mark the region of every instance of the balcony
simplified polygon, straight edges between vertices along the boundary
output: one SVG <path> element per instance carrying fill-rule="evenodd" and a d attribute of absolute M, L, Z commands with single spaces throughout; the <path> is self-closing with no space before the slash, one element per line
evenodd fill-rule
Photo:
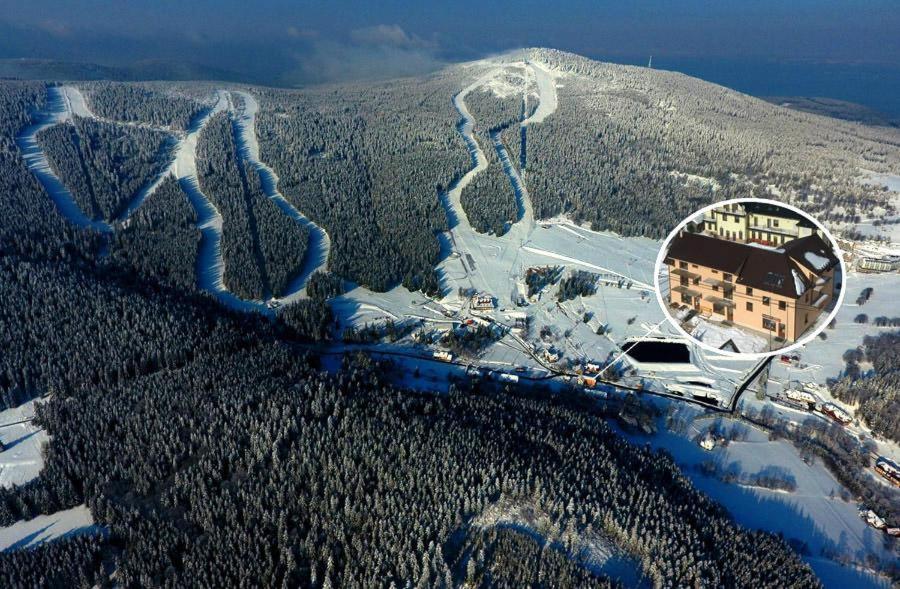
<path fill-rule="evenodd" d="M 703 298 L 711 302 L 715 305 L 721 305 L 727 307 L 734 308 L 735 304 L 733 300 L 712 295 L 707 295 Z"/>
<path fill-rule="evenodd" d="M 762 225 L 748 224 L 748 231 L 755 231 L 792 237 L 799 237 L 799 229 L 797 228 L 769 227 L 771 226 Z"/>
<path fill-rule="evenodd" d="M 677 286 L 671 289 L 674 292 L 681 294 L 687 295 L 693 297 L 701 297 L 702 293 L 697 290 L 691 289 L 685 286 Z"/>
<path fill-rule="evenodd" d="M 684 277 L 690 279 L 700 278 L 700 274 L 694 272 L 690 272 L 689 270 L 681 268 L 676 268 L 671 270 L 671 273 L 677 276 Z"/>
<path fill-rule="evenodd" d="M 733 283 L 726 281 L 709 277 L 708 277 L 701 280 L 701 284 L 708 286 L 713 287 L 721 288 L 723 292 L 733 291 L 735 287 Z"/>

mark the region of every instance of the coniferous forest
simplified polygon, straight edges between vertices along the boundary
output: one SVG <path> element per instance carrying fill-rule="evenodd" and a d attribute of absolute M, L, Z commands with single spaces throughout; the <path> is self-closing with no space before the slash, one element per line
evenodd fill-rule
<path fill-rule="evenodd" d="M 37 548 L 0 553 L 3 587 L 618 587 L 621 582 L 585 556 L 585 546 L 615 550 L 645 585 L 659 587 L 818 587 L 819 582 L 797 549 L 779 536 L 739 526 L 725 508 L 694 487 L 669 454 L 631 443 L 609 424 L 599 403 L 579 393 L 479 379 L 443 392 L 414 390 L 391 379 L 391 368 L 354 341 L 340 342 L 330 300 L 358 286 L 384 292 L 402 284 L 418 298 L 439 291 L 440 234 L 449 226 L 440 198 L 472 165 L 451 99 L 470 74 L 449 67 L 432 75 L 383 83 L 329 85 L 301 90 L 254 89 L 259 158 L 277 172 L 278 191 L 331 240 L 327 262 L 307 279 L 300 299 L 243 313 L 223 306 L 197 279 L 205 235 L 187 180 L 171 171 L 193 123 L 212 111 L 195 144 L 197 186 L 220 216 L 222 282 L 234 296 L 257 302 L 285 294 L 312 248 L 312 230 L 288 215 L 268 193 L 238 129 L 240 109 L 211 110 L 213 92 L 205 85 L 90 83 L 82 87 L 95 118 L 74 116 L 37 134 L 38 143 L 77 207 L 106 230 L 71 225 L 27 165 L 16 139 L 48 100 L 48 84 L 0 80 L 0 410 L 40 397 L 34 421 L 50 436 L 39 476 L 20 486 L 0 487 L 0 527 L 85 504 L 97 525 L 93 533 L 56 539 Z M 515 165 L 526 166 L 536 220 L 559 215 L 624 234 L 659 237 L 688 210 L 786 177 L 791 159 L 758 139 L 757 129 L 696 132 L 656 95 L 681 83 L 663 75 L 661 87 L 612 67 L 601 72 L 627 83 L 602 92 L 573 77 L 559 91 L 597 99 L 561 101 L 554 116 L 522 133 L 517 124 L 535 110 L 533 90 L 501 96 L 478 90 L 467 98 L 489 166 L 460 194 L 464 209 L 478 232 L 501 234 L 518 218 L 517 201 L 493 142 L 502 141 Z M 897 335 L 885 333 L 845 357 L 851 368 L 833 388 L 838 398 L 857 404 L 874 431 L 896 439 Z M 595 294 L 599 275 L 548 265 L 527 269 L 522 281 L 531 297 L 557 282 L 556 299 L 562 303 Z M 830 205 L 856 203 L 849 216 L 882 202 L 838 173 L 827 187 Z M 479 353 L 496 333 L 488 325 L 443 340 L 453 355 Z M 851 148 L 865 142 L 873 159 L 884 155 L 866 139 L 839 135 Z M 802 195 L 819 179 L 814 175 L 789 179 Z M 805 435 L 824 449 L 833 437 L 811 430 Z M 575 60 L 562 65 L 569 74 L 597 67 Z M 707 183 L 686 183 L 681 174 L 704 177 Z M 870 496 L 875 506 L 891 503 L 880 494 Z M 727 101 L 715 115 L 730 121 Z M 128 208 L 152 184 L 137 210 Z M 875 367 L 863 379 L 858 365 Z M 672 124 L 648 126 L 658 116 Z"/>

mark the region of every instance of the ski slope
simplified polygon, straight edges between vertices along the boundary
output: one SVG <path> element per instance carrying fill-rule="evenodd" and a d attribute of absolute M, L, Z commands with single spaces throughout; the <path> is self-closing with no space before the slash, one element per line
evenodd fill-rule
<path fill-rule="evenodd" d="M 239 152 L 259 173 L 264 193 L 287 215 L 308 231 L 309 239 L 301 267 L 285 292 L 275 299 L 281 303 L 288 304 L 305 295 L 306 282 L 313 273 L 326 270 L 331 244 L 330 238 L 325 230 L 311 221 L 287 200 L 277 189 L 279 179 L 277 174 L 267 165 L 260 160 L 260 153 L 256 129 L 256 116 L 259 106 L 256 100 L 250 93 L 242 91 L 232 92 L 242 98 L 242 107 L 235 116 L 240 131 L 238 141 Z"/>
<path fill-rule="evenodd" d="M 55 86 L 48 88 L 48 96 L 44 107 L 32 115 L 33 123 L 23 128 L 14 140 L 22 153 L 26 165 L 47 192 L 61 214 L 72 224 L 82 229 L 89 229 L 102 233 L 110 233 L 114 230 L 110 225 L 102 220 L 91 219 L 78 205 L 69 190 L 62 182 L 53 170 L 45 153 L 37 140 L 37 135 L 42 131 L 55 125 L 71 122 L 72 116 L 70 101 L 64 89 Z"/>

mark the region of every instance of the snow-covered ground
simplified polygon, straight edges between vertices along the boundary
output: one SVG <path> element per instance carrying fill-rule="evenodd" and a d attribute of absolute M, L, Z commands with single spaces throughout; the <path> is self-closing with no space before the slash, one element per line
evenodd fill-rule
<path fill-rule="evenodd" d="M 539 103 L 537 108 L 534 112 L 523 124 L 526 125 L 540 123 L 550 116 L 556 111 L 558 104 L 557 91 L 556 93 L 557 84 L 556 80 L 561 74 L 552 71 L 546 66 L 540 63 L 529 60 L 527 64 L 534 75 L 537 83 L 539 96 Z"/>
<path fill-rule="evenodd" d="M 302 297 L 305 293 L 306 280 L 316 271 L 325 271 L 331 246 L 329 235 L 325 230 L 311 221 L 285 199 L 277 189 L 278 175 L 267 165 L 260 160 L 258 139 L 256 133 L 255 121 L 259 106 L 255 98 L 249 92 L 233 92 L 240 96 L 243 104 L 236 118 L 240 132 L 237 140 L 240 153 L 259 173 L 263 190 L 267 197 L 274 201 L 284 213 L 308 231 L 309 239 L 303 258 L 302 266 L 287 288 L 277 299 L 281 304 L 288 304 Z"/>
<path fill-rule="evenodd" d="M 32 420 L 38 400 L 33 400 L 16 407 L 0 412 L 0 439 L 3 449 L 0 453 L 0 488 L 25 484 L 38 476 L 44 465 L 42 449 L 49 439 L 45 431 L 34 424 Z"/>
<path fill-rule="evenodd" d="M 846 559 L 862 564 L 871 553 L 884 562 L 893 562 L 897 555 L 884 545 L 884 534 L 869 527 L 857 514 L 858 504 L 840 499 L 842 487 L 817 459 L 812 465 L 804 462 L 793 445 L 785 441 L 770 441 L 766 433 L 750 425 L 727 418 L 717 418 L 728 428 L 737 426 L 747 433 L 743 441 L 733 441 L 726 447 L 718 446 L 710 452 L 705 451 L 693 440 L 712 425 L 712 419 L 698 419 L 698 409 L 683 405 L 679 410 L 682 417 L 694 418 L 684 435 L 662 429 L 652 437 L 623 433 L 634 442 L 668 450 L 696 487 L 724 505 L 737 523 L 752 529 L 760 529 L 784 535 L 786 539 L 798 541 L 808 547 L 804 557 L 827 587 L 888 587 L 890 582 L 869 572 L 838 564 L 837 559 Z M 720 472 L 738 475 L 775 474 L 794 481 L 796 488 L 791 492 L 725 482 L 717 476 L 704 474 L 700 467 L 706 462 L 712 462 Z"/>
<path fill-rule="evenodd" d="M 900 315 L 895 297 L 900 288 L 900 274 L 896 273 L 871 274 L 851 273 L 846 280 L 847 295 L 836 316 L 834 329 L 825 329 L 826 340 L 816 338 L 799 350 L 801 366 L 787 365 L 777 362 L 771 366 L 769 392 L 778 392 L 790 382 L 811 382 L 826 386 L 828 379 L 839 377 L 845 368 L 843 353 L 861 345 L 865 336 L 895 331 L 896 327 L 880 327 L 873 325 L 872 320 L 880 316 L 894 317 Z M 900 445 L 883 439 L 874 438 L 864 424 L 855 424 L 848 429 L 855 434 L 874 441 L 878 447 L 879 454 L 900 462 Z M 823 400 L 833 402 L 855 416 L 856 408 L 832 397 L 824 388 L 821 393 Z M 862 289 L 869 287 L 873 289 L 872 297 L 861 306 L 856 303 L 856 299 Z M 860 314 L 866 314 L 869 318 L 867 323 L 855 323 L 854 318 Z"/>
<path fill-rule="evenodd" d="M 31 548 L 59 538 L 85 534 L 103 533 L 103 529 L 95 525 L 90 510 L 84 505 L 80 505 L 73 508 L 61 511 L 48 515 L 40 515 L 30 520 L 17 522 L 9 526 L 0 528 L 0 552 Z"/>
<path fill-rule="evenodd" d="M 114 229 L 104 221 L 91 219 L 77 204 L 72 195 L 52 169 L 46 155 L 37 140 L 37 136 L 41 131 L 55 125 L 71 121 L 72 115 L 69 106 L 70 102 L 65 91 L 61 87 L 49 87 L 47 100 L 43 109 L 32 114 L 33 124 L 26 126 L 20 131 L 15 140 L 17 145 L 21 151 L 26 164 L 51 198 L 59 211 L 67 220 L 77 227 L 85 229 L 91 229 L 103 233 L 110 233 Z"/>
<path fill-rule="evenodd" d="M 511 325 L 510 312 L 525 312 L 532 321 L 532 332 L 525 343 L 518 337 L 508 335 L 482 353 L 477 362 L 493 368 L 516 367 L 538 372 L 545 371 L 527 346 L 540 347 L 551 344 L 562 351 L 566 360 L 597 362 L 621 353 L 618 346 L 628 338 L 654 334 L 677 336 L 665 320 L 653 294 L 653 269 L 660 243 L 646 238 L 626 238 L 607 232 L 592 231 L 563 218 L 534 222 L 527 182 L 498 141 L 482 148 L 472 130 L 478 124 L 466 106 L 466 96 L 480 89 L 494 90 L 499 85 L 508 92 L 510 70 L 520 71 L 523 67 L 537 79 L 538 103 L 537 111 L 522 124 L 539 124 L 557 109 L 556 74 L 538 62 L 505 62 L 501 59 L 480 61 L 480 70 L 469 75 L 475 80 L 451 98 L 460 116 L 459 131 L 472 157 L 472 168 L 441 197 L 451 230 L 441 238 L 444 256 L 438 267 L 444 297 L 436 302 L 398 288 L 380 295 L 359 287 L 332 302 L 332 307 L 343 326 L 377 322 L 420 319 L 433 328 L 451 323 L 445 313 L 454 314 L 457 321 L 467 316 L 469 300 L 460 291 L 486 292 L 493 296 L 498 306 L 490 316 L 501 325 Z M 487 166 L 484 149 L 495 148 L 519 202 L 520 217 L 503 236 L 481 234 L 472 229 L 460 200 L 461 191 Z M 565 273 L 583 269 L 599 275 L 597 294 L 557 304 L 556 287 L 551 286 L 524 307 L 519 307 L 528 268 L 562 265 Z M 725 370 L 716 370 L 717 358 L 691 343 L 692 364 L 680 367 L 679 373 L 690 372 L 716 383 L 727 401 L 742 373 L 751 369 L 753 362 L 729 361 Z M 634 378 L 650 378 L 645 384 L 662 391 L 679 376 L 661 367 Z M 537 342 L 537 332 L 544 326 L 553 331 L 552 341 Z M 601 324 L 607 330 L 605 336 L 595 333 Z"/>
<path fill-rule="evenodd" d="M 618 547 L 613 540 L 597 532 L 592 533 L 572 534 L 560 529 L 545 512 L 533 505 L 524 503 L 517 503 L 501 498 L 498 502 L 490 506 L 473 520 L 472 526 L 481 529 L 500 527 L 509 528 L 539 539 L 546 545 L 566 553 L 577 562 L 595 574 L 605 576 L 618 581 L 626 587 L 650 587 L 649 583 L 640 570 L 640 563 L 633 557 Z"/>
<path fill-rule="evenodd" d="M 746 353 L 757 353 L 769 350 L 769 342 L 759 335 L 733 325 L 728 326 L 710 321 L 700 317 L 695 317 L 696 324 L 690 332 L 694 338 L 718 349 L 730 341 L 734 344 L 739 352 Z"/>

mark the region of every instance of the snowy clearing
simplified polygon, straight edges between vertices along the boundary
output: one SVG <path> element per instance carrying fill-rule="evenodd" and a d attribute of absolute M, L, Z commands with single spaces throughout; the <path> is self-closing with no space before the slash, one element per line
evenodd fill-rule
<path fill-rule="evenodd" d="M 40 515 L 30 520 L 17 522 L 9 526 L 0 529 L 0 552 L 36 547 L 47 542 L 60 538 L 69 537 L 77 535 L 103 533 L 103 528 L 94 525 L 94 521 L 90 511 L 85 505 L 80 505 L 73 508 L 48 515 Z"/>
<path fill-rule="evenodd" d="M 16 407 L 0 412 L 0 441 L 3 449 L 0 453 L 0 488 L 26 484 L 38 476 L 44 464 L 42 447 L 50 440 L 45 431 L 34 424 L 32 420 L 38 400 L 33 400 Z"/>

